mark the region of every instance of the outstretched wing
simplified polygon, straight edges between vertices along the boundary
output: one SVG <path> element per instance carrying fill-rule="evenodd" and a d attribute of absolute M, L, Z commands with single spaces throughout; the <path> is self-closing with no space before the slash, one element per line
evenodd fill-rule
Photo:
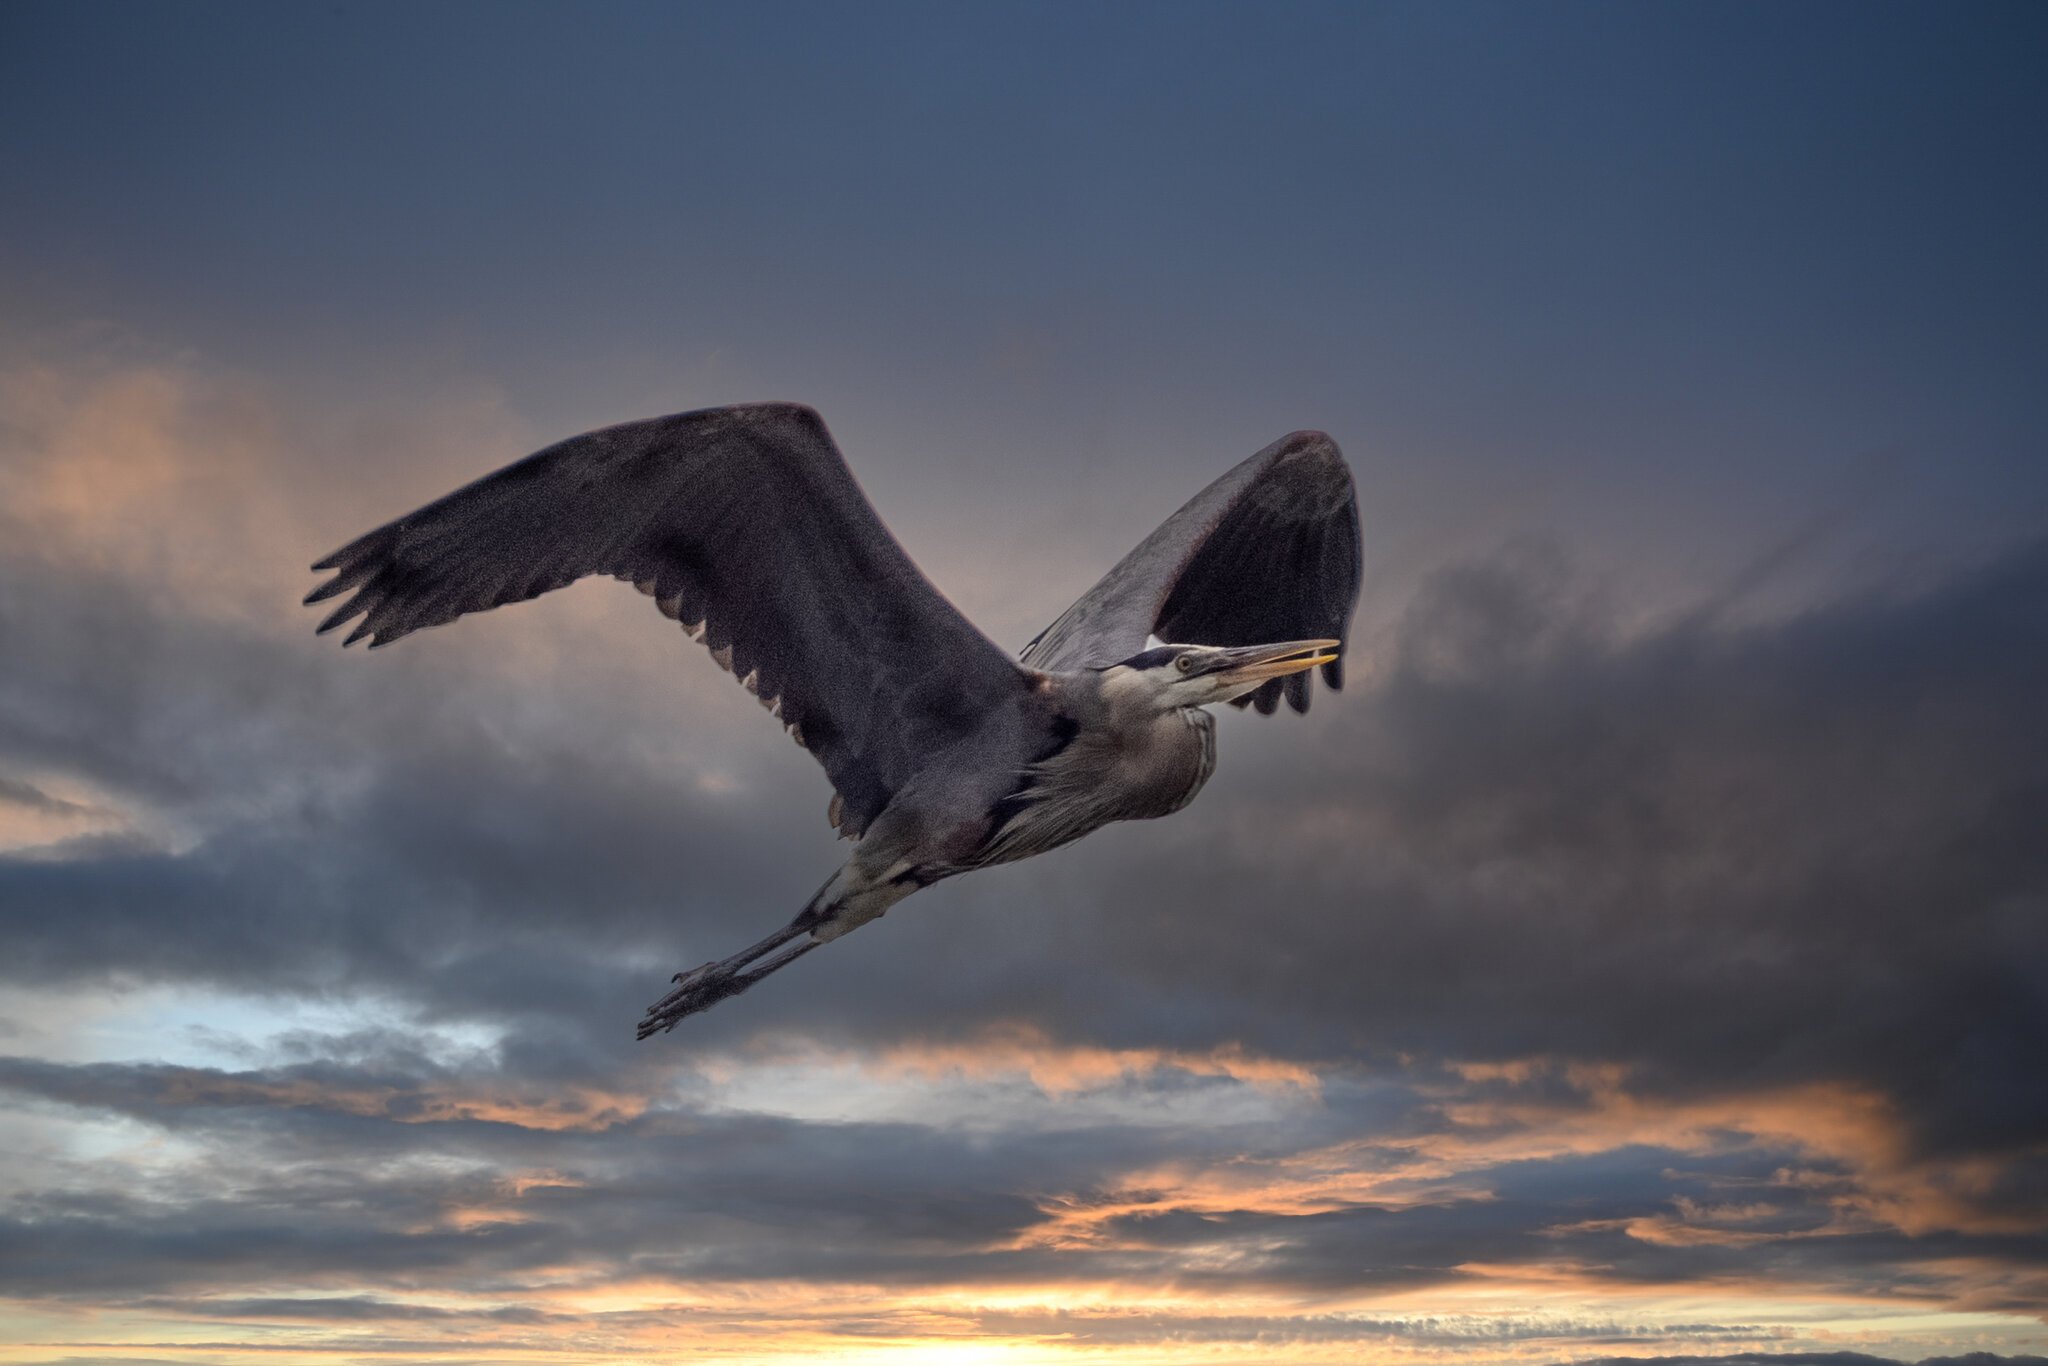
<path fill-rule="evenodd" d="M 1021 652 L 1025 665 L 1050 670 L 1105 666 L 1139 653 L 1149 635 L 1170 643 L 1243 646 L 1325 638 L 1345 639 L 1360 583 L 1360 542 L 1353 480 L 1335 443 L 1321 432 L 1303 431 L 1282 438 L 1223 475 L 1162 524 Z M 1310 673 L 1272 679 L 1236 702 L 1270 715 L 1283 693 L 1296 712 L 1308 710 Z M 1341 688 L 1341 659 L 1321 666 L 1326 686 Z"/>
<path fill-rule="evenodd" d="M 855 837 L 926 760 L 973 730 L 981 717 L 1028 686 L 1032 677 L 939 595 L 881 523 L 816 413 L 796 404 L 758 404 L 697 411 L 595 431 L 554 445 L 359 538 L 313 566 L 335 574 L 305 599 L 311 603 L 354 591 L 319 627 L 323 633 L 361 616 L 344 645 L 367 636 L 373 648 L 469 613 L 535 597 L 593 573 L 635 582 L 754 692 L 821 762 L 838 794 L 833 821 Z"/>

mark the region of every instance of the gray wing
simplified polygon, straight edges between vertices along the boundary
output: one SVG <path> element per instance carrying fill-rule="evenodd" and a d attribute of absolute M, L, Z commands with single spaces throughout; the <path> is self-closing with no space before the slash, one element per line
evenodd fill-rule
<path fill-rule="evenodd" d="M 1321 432 L 1303 431 L 1282 438 L 1223 475 L 1161 525 L 1021 652 L 1025 665 L 1050 670 L 1105 666 L 1141 652 L 1148 634 L 1170 643 L 1241 646 L 1324 638 L 1346 639 L 1361 579 L 1360 544 L 1354 484 L 1336 444 Z M 1295 711 L 1307 711 L 1310 698 L 1309 672 L 1271 680 L 1236 702 L 1270 715 L 1284 694 Z M 1341 659 L 1321 666 L 1326 686 L 1341 688 Z"/>
<path fill-rule="evenodd" d="M 306 598 L 308 604 L 354 591 L 318 628 L 323 633 L 361 616 L 344 645 L 368 636 L 373 649 L 462 615 L 532 598 L 594 573 L 635 582 L 751 689 L 822 763 L 839 796 L 832 810 L 842 833 L 856 837 L 928 758 L 974 730 L 981 717 L 1025 690 L 1032 678 L 943 598 L 880 523 L 815 411 L 797 405 L 761 404 L 698 411 L 603 429 L 561 442 L 359 538 L 313 566 L 335 574 Z"/>

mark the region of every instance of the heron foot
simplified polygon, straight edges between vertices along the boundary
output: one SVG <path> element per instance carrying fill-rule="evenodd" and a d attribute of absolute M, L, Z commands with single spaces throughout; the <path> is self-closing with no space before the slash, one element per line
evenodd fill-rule
<path fill-rule="evenodd" d="M 648 1008 L 637 1028 L 636 1039 L 644 1040 L 655 1033 L 671 1031 L 679 1021 L 740 993 L 820 944 L 817 940 L 808 939 L 748 969 L 749 954 L 709 963 L 674 976 L 674 989 Z"/>

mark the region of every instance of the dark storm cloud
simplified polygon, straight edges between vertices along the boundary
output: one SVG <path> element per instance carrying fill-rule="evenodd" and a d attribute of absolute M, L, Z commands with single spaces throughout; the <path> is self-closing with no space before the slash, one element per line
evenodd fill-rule
<path fill-rule="evenodd" d="M 573 1263 L 594 1277 L 637 1273 L 738 1282 L 799 1276 L 896 1284 L 1083 1277 L 1095 1262 L 1043 1250 L 1002 1250 L 1042 1217 L 1030 1193 L 1098 1185 L 1151 1152 L 1152 1140 L 1138 1131 L 1107 1129 L 1008 1135 L 950 1133 L 915 1124 L 810 1123 L 749 1114 L 663 1110 L 566 1107 L 553 1087 L 521 1101 L 518 1084 L 487 1065 L 457 1070 L 417 1064 L 389 1051 L 366 1067 L 321 1062 L 242 1071 L 121 1064 L 72 1066 L 15 1058 L 0 1065 L 0 1088 L 32 1106 L 128 1116 L 198 1145 L 203 1157 L 180 1168 L 175 1184 L 146 1182 L 125 1191 L 59 1181 L 17 1203 L 0 1236 L 9 1284 L 23 1291 L 87 1295 L 191 1292 L 283 1275 L 309 1285 L 348 1275 L 389 1286 L 427 1276 L 455 1284 L 493 1278 L 515 1289 L 539 1267 Z M 484 1211 L 464 1226 L 449 1226 L 450 1211 Z M 1205 1139 L 1219 1154 L 1231 1143 L 1227 1131 Z"/>
<path fill-rule="evenodd" d="M 803 990 L 763 991 L 693 1026 L 712 1039 L 780 1025 L 879 1039 L 1024 1017 L 1071 1038 L 1206 1045 L 1237 1039 L 1279 1056 L 1576 1057 L 1628 1062 L 1647 1091 L 1854 1080 L 1901 1102 L 1926 1150 L 2011 1151 L 2037 1143 L 2048 1121 L 2040 1089 L 2013 1085 L 2048 1034 L 2048 850 L 2048 711 L 2048 553 L 2037 548 L 1915 595 L 1856 599 L 1762 626 L 1689 619 L 1622 637 L 1538 569 L 1502 562 L 1449 571 L 1411 609 L 1380 676 L 1308 719 L 1228 726 L 1224 776 L 1175 821 L 1109 832 L 1068 855 L 939 890 L 801 968 Z M 32 761 L 60 756 L 92 783 L 210 827 L 186 850 L 122 846 L 0 861 L 0 970 L 24 980 L 196 981 L 253 990 L 377 990 L 434 1015 L 552 1022 L 523 1040 L 530 1068 L 569 1072 L 592 1061 L 580 1038 L 611 1040 L 681 942 L 717 951 L 798 901 L 834 854 L 799 828 L 822 785 L 783 777 L 732 798 L 710 798 L 638 754 L 616 717 L 564 711 L 525 735 L 488 720 L 518 686 L 452 665 L 436 676 L 342 675 L 343 661 L 104 591 L 57 600 L 29 567 L 0 580 L 0 631 L 21 647 L 0 689 L 0 746 Z M 211 804 L 248 774 L 257 811 L 218 813 Z M 792 872 L 778 853 L 793 841 L 820 865 Z"/>
<path fill-rule="evenodd" d="M 276 1129 L 246 1115 L 210 1117 L 209 1140 L 242 1149 L 189 1167 L 174 1190 L 148 1188 L 140 1195 L 58 1188 L 20 1203 L 0 1227 L 0 1257 L 12 1292 L 87 1297 L 179 1294 L 256 1284 L 499 1287 L 509 1296 L 538 1289 L 546 1268 L 572 1265 L 594 1282 L 635 1273 L 702 1281 L 782 1279 L 924 1284 L 957 1277 L 983 1283 L 1022 1268 L 1054 1272 L 1051 1255 L 989 1252 L 1037 1215 L 1032 1204 L 990 1182 L 1025 1166 L 1016 1150 L 985 1154 L 912 1126 L 812 1125 L 748 1117 L 652 1122 L 609 1131 L 603 1140 L 472 1123 L 403 1126 L 403 1132 L 372 1133 L 379 1122 L 299 1116 Z M 547 1163 L 547 1179 L 514 1188 L 521 1162 Z"/>
<path fill-rule="evenodd" d="M 10 667 L 0 679 L 0 753 L 15 762 L 55 766 L 116 796 L 141 825 L 199 826 L 197 846 L 174 852 L 138 834 L 0 861 L 0 926 L 8 950 L 1 971 L 24 983 L 68 980 L 193 981 L 257 991 L 335 989 L 393 991 L 433 1010 L 623 1019 L 660 983 L 658 970 L 619 982 L 621 960 L 691 936 L 694 917 L 749 910 L 762 899 L 738 851 L 779 842 L 785 819 L 710 797 L 650 761 L 633 743 L 636 718 L 568 708 L 553 735 L 508 737 L 489 720 L 497 687 L 487 669 L 452 683 L 385 678 L 364 693 L 327 652 L 139 599 L 120 581 L 18 560 L 0 575 L 0 637 L 9 643 Z M 811 889 L 801 875 L 781 895 L 794 904 Z M 566 952 L 532 949 L 533 936 Z M 823 799 L 803 803 L 815 820 Z"/>
<path fill-rule="evenodd" d="M 1105 839 L 1083 853 L 1099 891 L 1074 880 L 1071 929 L 1118 989 L 1069 1001 L 1070 1028 L 1167 1030 L 1176 1039 L 1234 1038 L 1291 1055 L 1405 1051 L 1472 1060 L 1558 1056 L 1625 1061 L 1648 1093 L 1840 1080 L 1868 1084 L 1901 1103 L 1926 1151 L 2029 1149 L 2048 1131 L 2048 1093 L 2018 1083 L 2048 1036 L 2048 713 L 2048 549 L 2037 547 L 1921 592 L 1847 600 L 1782 621 L 1743 627 L 1695 617 L 1625 636 L 1524 563 L 1448 570 L 1409 611 L 1378 686 L 1338 708 L 1312 759 L 1236 728 L 1225 739 L 1226 786 L 1156 836 L 1142 865 L 1118 859 Z M 1210 1007 L 1195 1017 L 1171 1005 L 1191 996 Z"/>

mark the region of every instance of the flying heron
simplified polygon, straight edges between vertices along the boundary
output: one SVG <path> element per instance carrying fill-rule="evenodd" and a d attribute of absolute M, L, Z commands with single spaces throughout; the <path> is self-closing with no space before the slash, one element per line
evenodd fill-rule
<path fill-rule="evenodd" d="M 532 598 L 596 573 L 631 582 L 733 673 L 824 767 L 834 791 L 828 818 L 854 852 L 792 921 L 748 949 L 684 973 L 638 1024 L 640 1039 L 741 992 L 808 952 L 874 919 L 911 893 L 953 875 L 1046 852 L 1115 821 L 1161 817 L 1185 807 L 1214 771 L 1213 703 L 1307 711 L 1315 666 L 1331 689 L 1341 687 L 1341 649 L 1361 576 L 1354 484 L 1335 444 L 1319 431 L 1288 434 L 1230 470 L 1165 521 L 1013 659 L 956 610 L 919 571 L 867 502 L 817 412 L 800 404 L 762 403 L 700 410 L 602 429 L 555 444 L 354 540 L 313 567 L 334 575 L 305 598 L 309 604 L 354 591 L 318 628 L 323 633 L 361 616 L 343 645 L 368 637 L 372 649 L 466 614 Z"/>

